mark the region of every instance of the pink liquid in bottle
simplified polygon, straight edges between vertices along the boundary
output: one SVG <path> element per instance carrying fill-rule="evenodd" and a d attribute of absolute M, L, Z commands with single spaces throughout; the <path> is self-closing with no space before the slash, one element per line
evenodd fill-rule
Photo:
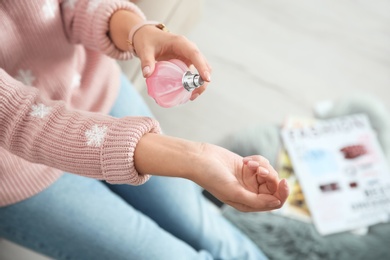
<path fill-rule="evenodd" d="M 156 102 L 159 105 L 166 108 L 172 107 L 186 103 L 190 99 L 192 91 L 203 84 L 204 82 L 198 74 L 191 73 L 185 63 L 177 59 L 173 59 L 168 61 L 160 61 L 156 63 L 154 72 L 146 80 L 148 95 L 152 97 Z"/>

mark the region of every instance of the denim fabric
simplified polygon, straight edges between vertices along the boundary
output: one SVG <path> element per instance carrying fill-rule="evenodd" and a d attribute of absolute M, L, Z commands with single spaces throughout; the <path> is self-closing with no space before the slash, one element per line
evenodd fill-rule
<path fill-rule="evenodd" d="M 115 260 L 126 259 L 155 259 L 160 260 L 171 259 L 252 259 L 257 260 L 266 259 L 256 245 L 225 219 L 217 210 L 213 209 L 201 193 L 201 188 L 190 181 L 179 178 L 167 178 L 154 176 L 145 184 L 140 186 L 112 185 L 96 180 L 72 174 L 65 173 L 58 181 L 37 195 L 16 204 L 0 208 L 0 236 L 21 245 L 56 259 L 79 259 L 86 260 L 111 259 Z M 110 115 L 117 117 L 132 115 L 152 115 L 139 94 L 122 75 L 122 88 Z"/>

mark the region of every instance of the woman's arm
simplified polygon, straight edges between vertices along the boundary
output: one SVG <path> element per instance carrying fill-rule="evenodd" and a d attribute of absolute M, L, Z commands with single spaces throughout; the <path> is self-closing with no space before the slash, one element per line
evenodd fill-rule
<path fill-rule="evenodd" d="M 134 4 L 129 1 L 118 0 L 102 1 L 79 0 L 77 1 L 63 1 L 61 5 L 61 14 L 66 36 L 70 43 L 84 45 L 87 49 L 97 51 L 105 54 L 115 59 L 119 59 L 124 60 L 132 58 L 132 54 L 129 49 L 121 48 L 114 43 L 110 37 L 110 21 L 115 13 L 126 11 L 131 19 L 134 19 L 135 24 L 138 20 L 143 21 L 146 19 L 142 11 Z M 132 26 L 133 22 L 126 18 L 119 24 L 115 26 L 119 29 Z"/>
<path fill-rule="evenodd" d="M 222 201 L 242 211 L 263 211 L 275 209 L 281 207 L 287 198 L 289 192 L 286 180 L 280 180 L 276 172 L 268 162 L 262 156 L 255 156 L 243 159 L 242 157 L 223 148 L 212 144 L 194 142 L 178 138 L 154 134 L 149 133 L 143 136 L 139 141 L 136 148 L 134 156 L 135 167 L 139 173 L 145 174 L 186 178 L 195 182 L 207 190 Z"/>
<path fill-rule="evenodd" d="M 142 136 L 136 147 L 134 155 L 134 163 L 137 171 L 142 175 L 156 175 L 186 178 L 195 182 L 210 192 L 220 200 L 242 211 L 260 211 L 276 209 L 282 206 L 288 195 L 288 187 L 285 180 L 279 180 L 277 173 L 261 155 L 244 159 L 240 156 L 220 147 L 211 144 L 199 143 L 177 138 L 149 133 Z M 148 76 L 153 72 L 155 61 L 176 58 L 183 60 L 187 65 L 194 64 L 204 80 L 209 81 L 211 69 L 206 60 L 196 46 L 184 37 L 162 31 L 154 26 L 143 26 L 132 36 L 132 46 L 141 60 L 144 76 Z M 127 11 L 117 11 L 112 16 L 110 22 L 110 36 L 115 45 L 120 49 L 125 50 L 130 31 L 139 21 L 135 14 Z M 193 96 L 199 94 L 204 91 L 205 87 L 194 90 Z"/>
<path fill-rule="evenodd" d="M 133 154 L 138 141 L 147 132 L 159 133 L 160 129 L 157 121 L 151 118 L 143 117 L 132 117 L 116 118 L 98 113 L 94 113 L 73 109 L 69 109 L 65 102 L 58 100 L 51 100 L 37 88 L 23 84 L 12 77 L 0 67 L 0 147 L 17 156 L 33 163 L 46 165 L 60 170 L 98 179 L 104 179 L 111 183 L 124 183 L 138 185 L 148 180 L 148 175 L 139 175 L 135 168 Z"/>

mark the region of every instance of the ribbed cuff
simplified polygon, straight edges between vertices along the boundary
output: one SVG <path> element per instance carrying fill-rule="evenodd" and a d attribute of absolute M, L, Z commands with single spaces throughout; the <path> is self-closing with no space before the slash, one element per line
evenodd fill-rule
<path fill-rule="evenodd" d="M 142 18 L 146 19 L 142 11 L 135 5 L 129 2 L 123 1 L 115 1 L 106 4 L 98 9 L 94 17 L 95 31 L 96 35 L 93 36 L 97 41 L 98 48 L 104 53 L 113 58 L 121 60 L 131 59 L 133 56 L 132 52 L 128 51 L 125 52 L 117 48 L 108 35 L 109 27 L 109 23 L 110 19 L 114 12 L 121 10 L 127 10 L 135 13 Z"/>
<path fill-rule="evenodd" d="M 115 184 L 122 184 L 124 183 L 134 185 L 140 185 L 146 182 L 151 177 L 148 175 L 142 175 L 137 172 L 134 163 L 134 154 L 137 144 L 145 133 L 160 133 L 160 128 L 158 122 L 152 118 L 140 117 L 131 117 L 120 120 L 109 126 L 103 146 L 101 148 L 101 158 L 102 172 L 107 182 Z M 129 169 L 128 173 L 122 169 Z"/>

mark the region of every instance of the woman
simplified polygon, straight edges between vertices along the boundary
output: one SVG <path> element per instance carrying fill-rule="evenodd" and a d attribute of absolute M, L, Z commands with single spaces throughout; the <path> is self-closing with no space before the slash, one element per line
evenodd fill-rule
<path fill-rule="evenodd" d="M 118 0 L 73 0 L 63 1 L 47 0 L 27 1 L 22 5 L 10 0 L 0 1 L 1 24 L 0 71 L 0 217 L 0 236 L 54 258 L 61 259 L 258 259 L 266 258 L 253 243 L 217 213 L 209 208 L 201 194 L 199 185 L 224 202 L 242 211 L 259 211 L 280 208 L 288 196 L 288 186 L 263 157 L 256 155 L 244 158 L 212 144 L 198 143 L 162 135 L 158 124 L 138 94 L 121 73 L 114 59 L 129 59 L 135 55 L 140 59 L 143 73 L 146 78 L 153 72 L 155 61 L 177 58 L 195 66 L 203 79 L 209 83 L 211 70 L 206 60 L 194 44 L 183 37 L 163 30 L 163 26 L 148 22 L 139 8 L 130 2 Z M 199 96 L 206 88 L 202 87 L 193 92 L 192 100 Z"/>

